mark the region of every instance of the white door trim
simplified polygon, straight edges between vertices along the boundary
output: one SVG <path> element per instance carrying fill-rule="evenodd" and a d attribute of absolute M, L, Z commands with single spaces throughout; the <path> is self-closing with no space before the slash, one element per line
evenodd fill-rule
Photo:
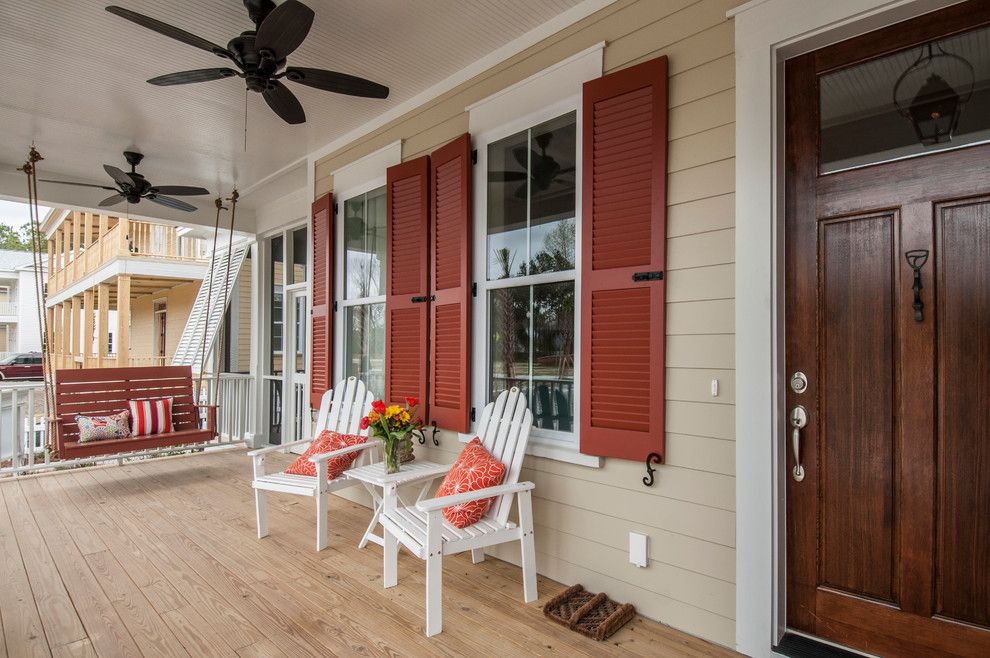
<path fill-rule="evenodd" d="M 783 351 L 783 188 L 782 153 L 783 61 L 789 57 L 959 2 L 952 0 L 754 0 L 728 13 L 735 19 L 736 67 L 736 218 L 735 271 L 736 436 L 736 650 L 751 656 L 768 656 L 783 633 L 785 622 L 785 547 L 782 413 Z"/>

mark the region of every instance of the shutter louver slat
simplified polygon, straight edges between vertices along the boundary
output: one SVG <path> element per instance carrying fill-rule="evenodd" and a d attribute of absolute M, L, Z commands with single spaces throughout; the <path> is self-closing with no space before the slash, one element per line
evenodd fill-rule
<path fill-rule="evenodd" d="M 315 409 L 319 408 L 323 394 L 332 387 L 332 329 L 333 231 L 332 194 L 327 194 L 312 204 L 312 270 L 313 274 L 311 307 L 312 321 L 312 347 L 310 351 L 310 406 Z"/>
<path fill-rule="evenodd" d="M 471 149 L 470 136 L 465 134 L 431 153 L 431 185 L 432 211 L 431 244 L 432 254 L 431 288 L 436 301 L 431 302 L 430 419 L 445 429 L 462 432 L 469 430 L 470 400 L 471 229 Z"/>
<path fill-rule="evenodd" d="M 420 412 L 425 415 L 428 411 L 427 388 L 427 370 L 428 304 L 413 302 L 411 298 L 429 295 L 428 259 L 429 221 L 429 157 L 423 157 L 391 167 L 387 171 L 387 192 L 386 323 L 385 400 L 401 404 L 406 396 L 421 400 Z"/>
<path fill-rule="evenodd" d="M 663 280 L 632 281 L 633 273 L 665 270 L 667 112 L 667 60 L 663 57 L 584 83 L 583 111 L 581 353 L 585 363 L 580 376 L 581 418 L 581 453 L 643 461 L 651 451 L 664 456 L 664 366 L 665 317 Z"/>

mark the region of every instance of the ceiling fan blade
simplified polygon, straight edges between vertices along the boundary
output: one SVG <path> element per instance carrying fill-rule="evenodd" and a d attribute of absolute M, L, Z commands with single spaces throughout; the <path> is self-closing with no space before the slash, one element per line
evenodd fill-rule
<path fill-rule="evenodd" d="M 119 203 L 124 200 L 124 196 L 120 194 L 115 194 L 101 201 L 98 205 L 101 207 L 107 207 L 115 205 Z"/>
<path fill-rule="evenodd" d="M 262 94 L 265 100 L 274 112 L 289 124 L 299 124 L 305 122 L 306 118 L 304 110 L 301 104 L 295 96 L 285 85 L 278 81 L 271 81 L 269 86 Z"/>
<path fill-rule="evenodd" d="M 156 194 L 163 194 L 175 196 L 207 195 L 211 193 L 205 188 L 192 186 L 167 185 L 163 186 L 153 186 L 151 191 Z"/>
<path fill-rule="evenodd" d="M 156 195 L 150 195 L 145 197 L 154 202 L 167 207 L 179 210 L 190 212 L 194 211 L 198 208 L 190 204 L 183 201 L 166 196 Z"/>
<path fill-rule="evenodd" d="M 526 179 L 527 177 L 526 173 L 514 171 L 493 171 L 489 173 L 489 182 L 507 182 L 522 181 Z"/>
<path fill-rule="evenodd" d="M 116 188 L 107 186 L 90 184 L 66 181 L 62 181 L 50 179 L 39 179 L 40 182 L 54 183 L 84 187 L 116 191 Z"/>
<path fill-rule="evenodd" d="M 255 40 L 255 45 L 259 52 L 269 51 L 276 61 L 282 60 L 300 46 L 305 39 L 311 27 L 316 14 L 309 8 L 297 0 L 287 0 L 270 12 L 258 28 Z"/>
<path fill-rule="evenodd" d="M 122 188 L 126 189 L 134 186 L 134 182 L 130 176 L 120 169 L 111 165 L 104 164 L 104 169 Z"/>
<path fill-rule="evenodd" d="M 168 86 L 210 81 L 236 76 L 237 72 L 229 68 L 212 68 L 186 71 L 162 75 L 149 79 L 148 83 L 159 86 Z"/>
<path fill-rule="evenodd" d="M 523 146 L 519 146 L 512 149 L 513 156 L 517 163 L 524 168 L 528 168 L 530 166 L 528 157 L 530 150 Z M 539 157 L 539 154 L 532 150 L 534 160 Z"/>
<path fill-rule="evenodd" d="M 288 80 L 322 90 L 353 96 L 384 99 L 389 96 L 389 88 L 374 82 L 359 77 L 337 72 L 319 69 L 300 67 L 288 67 L 284 74 Z"/>
<path fill-rule="evenodd" d="M 178 28 L 158 20 L 118 6 L 106 6 L 107 11 L 146 28 L 200 49 L 222 56 L 233 59 L 232 54 L 225 48 Z"/>

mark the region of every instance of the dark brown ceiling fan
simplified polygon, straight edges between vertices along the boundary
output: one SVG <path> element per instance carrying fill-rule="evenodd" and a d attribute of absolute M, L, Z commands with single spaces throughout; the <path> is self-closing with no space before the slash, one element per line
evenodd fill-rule
<path fill-rule="evenodd" d="M 228 68 L 201 69 L 167 74 L 147 80 L 151 84 L 165 86 L 211 81 L 236 76 L 244 79 L 248 90 L 260 93 L 274 112 L 289 124 L 305 123 L 305 111 L 296 96 L 281 82 L 282 78 L 321 90 L 361 97 L 385 99 L 389 93 L 388 87 L 352 75 L 320 69 L 286 66 L 286 58 L 303 43 L 316 15 L 311 9 L 297 0 L 287 0 L 278 6 L 271 0 L 242 0 L 256 29 L 243 32 L 223 47 L 156 19 L 116 6 L 105 7 L 107 11 L 159 33 L 230 60 L 239 70 Z"/>
<path fill-rule="evenodd" d="M 47 179 L 38 179 L 44 182 L 55 183 L 115 191 L 115 193 L 98 204 L 102 207 L 113 206 L 125 200 L 129 203 L 136 204 L 143 198 L 167 207 L 188 212 L 195 211 L 197 207 L 171 196 L 187 196 L 206 195 L 210 192 L 202 187 L 172 185 L 162 186 L 152 185 L 143 175 L 136 172 L 136 167 L 144 157 L 141 153 L 126 150 L 123 154 L 131 169 L 128 173 L 112 165 L 104 164 L 104 169 L 116 183 L 116 187 Z"/>

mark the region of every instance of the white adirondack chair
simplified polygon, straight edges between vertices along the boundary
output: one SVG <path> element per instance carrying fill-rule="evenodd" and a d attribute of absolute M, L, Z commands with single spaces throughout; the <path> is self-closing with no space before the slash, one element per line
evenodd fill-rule
<path fill-rule="evenodd" d="M 253 460 L 253 487 L 255 492 L 258 539 L 268 536 L 266 495 L 268 491 L 314 497 L 316 501 L 316 546 L 318 552 L 326 547 L 328 539 L 328 497 L 331 492 L 360 483 L 342 475 L 328 482 L 328 459 L 354 452 L 361 452 L 354 463 L 359 466 L 373 457 L 373 449 L 382 445 L 380 440 L 370 440 L 363 444 L 321 454 L 311 458 L 317 469 L 317 477 L 279 473 L 266 473 L 265 464 L 266 456 L 273 453 L 288 452 L 291 448 L 306 445 L 311 440 L 303 440 L 265 448 L 247 452 Z M 363 382 L 353 376 L 339 382 L 335 388 L 326 392 L 321 401 L 314 437 L 326 429 L 344 434 L 358 434 L 367 436 L 369 431 L 360 429 L 360 419 L 370 411 L 373 397 Z"/>
<path fill-rule="evenodd" d="M 533 602 L 537 597 L 531 492 L 535 485 L 531 482 L 518 482 L 533 416 L 518 388 L 503 392 L 484 408 L 478 430 L 483 446 L 507 467 L 506 475 L 501 485 L 476 491 L 419 501 L 415 506 L 397 507 L 395 498 L 386 501 L 380 521 L 384 529 L 384 587 L 396 586 L 398 541 L 426 563 L 426 636 L 434 636 L 442 631 L 442 556 L 471 550 L 474 563 L 484 560 L 484 548 L 512 541 L 520 541 L 525 602 Z M 487 514 L 476 524 L 460 529 L 447 522 L 442 515 L 443 507 L 491 497 L 496 499 Z M 508 521 L 513 495 L 518 497 L 519 525 Z"/>

